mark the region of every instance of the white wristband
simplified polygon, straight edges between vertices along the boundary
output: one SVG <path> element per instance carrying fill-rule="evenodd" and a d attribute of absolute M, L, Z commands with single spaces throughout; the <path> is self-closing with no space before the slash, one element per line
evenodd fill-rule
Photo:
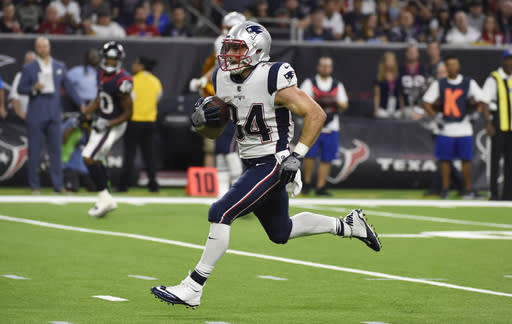
<path fill-rule="evenodd" d="M 294 151 L 296 153 L 302 157 L 304 157 L 308 151 L 309 149 L 310 148 L 301 142 L 300 142 L 295 146 Z"/>

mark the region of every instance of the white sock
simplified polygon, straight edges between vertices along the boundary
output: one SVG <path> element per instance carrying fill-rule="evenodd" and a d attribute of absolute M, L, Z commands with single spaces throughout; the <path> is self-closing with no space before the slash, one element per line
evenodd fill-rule
<path fill-rule="evenodd" d="M 290 235 L 290 240 L 297 237 L 311 235 L 325 233 L 331 233 L 336 235 L 340 235 L 341 229 L 341 224 L 338 218 L 321 215 L 308 212 L 302 212 L 291 217 L 292 223 L 292 229 Z"/>
<path fill-rule="evenodd" d="M 205 279 L 208 278 L 218 260 L 223 256 L 227 249 L 229 244 L 230 226 L 225 224 L 211 223 L 210 230 L 208 237 L 203 253 L 199 262 L 191 275 L 192 276 L 196 273 L 205 278 L 201 284 L 204 284 Z M 196 281 L 201 281 L 196 278 L 192 277 Z"/>

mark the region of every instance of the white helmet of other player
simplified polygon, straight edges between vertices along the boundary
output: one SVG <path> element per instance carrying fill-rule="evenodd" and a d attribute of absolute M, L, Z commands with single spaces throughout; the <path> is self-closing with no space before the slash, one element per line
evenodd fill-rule
<path fill-rule="evenodd" d="M 254 66 L 261 62 L 270 60 L 271 37 L 268 31 L 260 24 L 250 21 L 246 21 L 234 26 L 227 34 L 223 41 L 221 52 L 217 57 L 220 68 L 224 71 L 230 71 L 234 74 L 238 74 L 242 72 L 250 66 Z"/>
<path fill-rule="evenodd" d="M 234 11 L 227 14 L 223 17 L 222 24 L 222 35 L 226 35 L 231 28 L 236 25 L 245 21 L 246 21 L 246 17 L 242 14 L 238 12 Z"/>

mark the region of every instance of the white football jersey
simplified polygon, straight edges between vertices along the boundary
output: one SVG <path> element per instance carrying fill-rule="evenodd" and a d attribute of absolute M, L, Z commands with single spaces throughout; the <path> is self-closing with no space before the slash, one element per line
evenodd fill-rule
<path fill-rule="evenodd" d="M 219 68 L 215 69 L 212 78 L 216 95 L 232 106 L 232 119 L 236 128 L 236 136 L 239 146 L 239 154 L 242 159 L 249 159 L 272 155 L 278 152 L 289 148 L 289 143 L 293 136 L 294 127 L 291 112 L 283 106 L 276 106 L 274 102 L 277 91 L 298 84 L 294 69 L 288 63 L 276 62 L 262 62 L 256 66 L 249 76 L 243 81 L 238 80 L 227 71 L 223 71 Z"/>

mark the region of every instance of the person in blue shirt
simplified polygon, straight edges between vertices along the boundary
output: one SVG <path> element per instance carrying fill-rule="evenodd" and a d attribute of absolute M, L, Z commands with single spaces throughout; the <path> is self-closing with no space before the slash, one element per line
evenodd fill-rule
<path fill-rule="evenodd" d="M 148 16 L 146 22 L 147 25 L 151 25 L 155 26 L 161 35 L 166 28 L 171 22 L 168 16 L 164 11 L 164 5 L 162 0 L 152 0 L 151 3 L 151 12 Z"/>
<path fill-rule="evenodd" d="M 76 90 L 79 96 L 84 102 L 88 103 L 95 99 L 97 94 L 97 70 L 99 63 L 99 55 L 98 50 L 91 48 L 87 50 L 85 57 L 85 64 L 74 67 L 68 71 L 67 76 Z"/>

